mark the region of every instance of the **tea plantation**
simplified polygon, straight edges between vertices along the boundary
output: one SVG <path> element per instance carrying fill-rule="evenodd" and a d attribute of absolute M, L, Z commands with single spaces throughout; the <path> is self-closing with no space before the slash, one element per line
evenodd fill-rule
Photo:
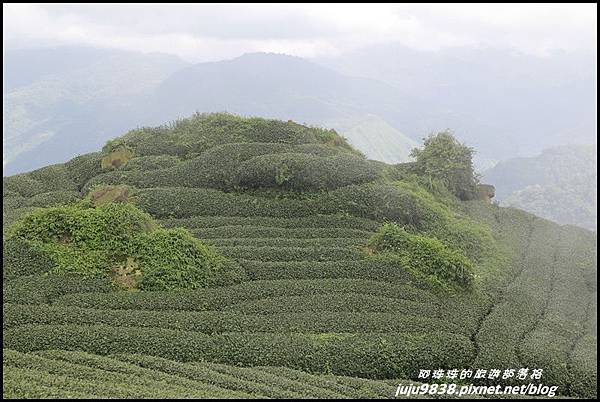
<path fill-rule="evenodd" d="M 400 384 L 425 382 L 417 377 L 420 370 L 543 368 L 542 383 L 558 386 L 559 396 L 595 398 L 597 369 L 596 284 L 596 233 L 570 226 L 561 226 L 516 209 L 503 208 L 469 196 L 471 187 L 452 193 L 454 185 L 420 170 L 416 164 L 392 165 L 367 160 L 333 131 L 286 122 L 219 114 L 198 115 L 161 127 L 136 129 L 109 143 L 100 152 L 78 156 L 68 162 L 3 179 L 3 395 L 14 398 L 180 398 L 391 398 Z M 485 379 L 444 382 L 487 384 L 526 384 L 532 381 Z"/>

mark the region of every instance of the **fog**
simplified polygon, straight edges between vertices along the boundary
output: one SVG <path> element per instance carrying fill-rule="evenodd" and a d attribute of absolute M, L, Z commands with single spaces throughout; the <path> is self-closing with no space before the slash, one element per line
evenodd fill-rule
<path fill-rule="evenodd" d="M 369 158 L 394 163 L 410 161 L 410 150 L 421 143 L 423 136 L 446 129 L 475 150 L 476 169 L 483 173 L 497 164 L 511 167 L 513 158 L 534 158 L 555 147 L 596 145 L 596 62 L 597 6 L 593 4 L 403 4 L 399 5 L 335 4 L 204 4 L 88 5 L 4 4 L 4 87 L 3 163 L 5 176 L 68 160 L 77 155 L 98 150 L 108 140 L 137 127 L 162 124 L 198 112 L 226 111 L 238 114 L 281 119 L 336 129 Z M 595 152 L 580 157 L 581 147 L 549 153 L 591 162 L 588 170 L 596 177 Z"/>

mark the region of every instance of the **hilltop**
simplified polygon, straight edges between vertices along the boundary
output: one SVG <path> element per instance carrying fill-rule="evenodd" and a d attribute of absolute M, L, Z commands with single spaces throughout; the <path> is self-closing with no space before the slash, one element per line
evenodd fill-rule
<path fill-rule="evenodd" d="M 581 228 L 562 226 L 513 208 L 502 208 L 479 198 L 470 149 L 445 132 L 427 138 L 411 163 L 389 164 L 368 159 L 334 130 L 307 126 L 298 123 L 217 113 L 196 115 L 163 126 L 138 128 L 106 143 L 103 149 L 24 174 L 3 177 L 3 301 L 4 395 L 10 397 L 144 397 L 392 397 L 399 383 L 418 382 L 419 369 L 544 368 L 543 383 L 557 385 L 560 396 L 595 397 L 596 393 L 596 234 Z M 494 378 L 479 381 L 493 385 Z"/>

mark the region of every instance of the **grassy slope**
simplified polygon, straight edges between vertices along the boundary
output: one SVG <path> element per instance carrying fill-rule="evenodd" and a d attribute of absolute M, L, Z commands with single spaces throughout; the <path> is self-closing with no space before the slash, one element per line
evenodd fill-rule
<path fill-rule="evenodd" d="M 543 383 L 560 385 L 559 392 L 573 396 L 595 394 L 596 354 L 596 238 L 591 232 L 568 226 L 562 227 L 518 210 L 502 208 L 475 201 L 466 203 L 418 198 L 420 207 L 406 215 L 401 200 L 416 192 L 401 192 L 388 198 L 386 208 L 367 198 L 356 199 L 351 196 L 371 194 L 384 179 L 374 177 L 371 184 L 346 185 L 344 174 L 337 174 L 344 186 L 324 192 L 296 193 L 229 188 L 234 173 L 227 161 L 213 168 L 223 173 L 219 178 L 203 176 L 201 158 L 221 142 L 250 143 L 286 142 L 285 149 L 278 145 L 274 152 L 296 151 L 329 154 L 331 149 L 307 148 L 306 144 L 324 144 L 339 153 L 352 153 L 343 144 L 327 145 L 331 140 L 299 128 L 220 116 L 181 124 L 174 129 L 134 132 L 124 138 L 136 151 L 138 176 L 127 170 L 108 174 L 99 169 L 99 155 L 87 155 L 67 164 L 4 180 L 4 213 L 6 224 L 31 208 L 69 201 L 91 181 L 135 184 L 144 188 L 137 194 L 137 203 L 168 226 L 183 226 L 244 265 L 249 281 L 229 287 L 173 292 L 114 292 L 104 282 L 73 277 L 23 276 L 4 279 L 4 393 L 13 396 L 84 396 L 141 397 L 151 395 L 171 396 L 286 397 L 388 397 L 401 378 L 415 378 L 419 368 L 497 368 L 544 367 Z M 475 293 L 448 295 L 421 284 L 399 266 L 365 256 L 359 248 L 388 216 L 400 221 L 413 218 L 434 201 L 436 208 L 450 208 L 491 229 L 498 248 L 477 258 L 478 287 Z M 227 150 L 234 167 L 250 146 Z M 170 180 L 184 177 L 188 178 L 168 189 Z M 172 155 L 160 160 L 150 154 Z M 442 229 L 423 228 L 445 234 Z"/>

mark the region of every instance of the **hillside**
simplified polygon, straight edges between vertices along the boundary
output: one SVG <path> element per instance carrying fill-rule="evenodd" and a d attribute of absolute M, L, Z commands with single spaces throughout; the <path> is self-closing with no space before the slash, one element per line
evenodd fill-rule
<path fill-rule="evenodd" d="M 484 172 L 484 180 L 495 183 L 496 197 L 502 205 L 516 207 L 563 224 L 571 224 L 595 230 L 597 226 L 597 146 L 573 145 L 547 149 L 538 156 L 530 158 L 515 158 L 504 161 Z"/>
<path fill-rule="evenodd" d="M 428 124 L 434 113 L 416 97 L 409 97 L 391 86 L 376 80 L 359 78 L 343 75 L 301 58 L 278 54 L 252 53 L 230 60 L 192 65 L 173 74 L 160 85 L 146 107 L 155 124 L 196 112 L 215 112 L 226 111 L 242 115 L 281 119 L 289 119 L 311 125 L 334 128 L 369 158 L 391 163 L 406 162 L 415 139 L 432 130 L 445 128 Z M 163 99 L 172 99 L 166 105 Z"/>
<path fill-rule="evenodd" d="M 143 122 L 143 114 L 137 105 L 161 82 L 170 74 L 187 64 L 174 56 L 162 54 L 146 54 L 114 50 L 106 50 L 83 47 L 60 47 L 53 49 L 35 49 L 7 50 L 4 74 L 4 103 L 3 166 L 5 175 L 31 170 L 49 164 L 66 161 L 74 155 L 93 151 L 118 134 Z"/>
<path fill-rule="evenodd" d="M 391 86 L 375 80 L 348 77 L 298 57 L 263 53 L 249 54 L 230 60 L 190 65 L 174 57 L 165 55 L 65 47 L 67 48 L 10 51 L 7 56 L 4 121 L 4 174 L 9 175 L 68 160 L 72 155 L 90 152 L 131 127 L 155 125 L 197 112 L 231 112 L 239 114 L 293 120 L 312 125 L 335 128 L 370 158 L 392 163 L 405 162 L 412 142 L 428 132 L 447 127 L 433 123 L 436 112 L 415 97 L 408 97 Z"/>
<path fill-rule="evenodd" d="M 478 199 L 460 200 L 436 178 L 421 172 L 428 145 L 414 163 L 393 165 L 366 159 L 333 130 L 308 127 L 292 122 L 219 114 L 200 114 L 164 126 L 135 129 L 105 145 L 101 150 L 27 173 L 3 178 L 3 347 L 3 395 L 13 397 L 255 397 L 392 398 L 398 385 L 418 381 L 419 369 L 544 368 L 542 383 L 556 385 L 561 396 L 596 397 L 596 233 L 571 226 L 561 226 L 516 209 L 500 207 Z M 472 381 L 479 384 L 496 384 L 492 378 Z"/>

